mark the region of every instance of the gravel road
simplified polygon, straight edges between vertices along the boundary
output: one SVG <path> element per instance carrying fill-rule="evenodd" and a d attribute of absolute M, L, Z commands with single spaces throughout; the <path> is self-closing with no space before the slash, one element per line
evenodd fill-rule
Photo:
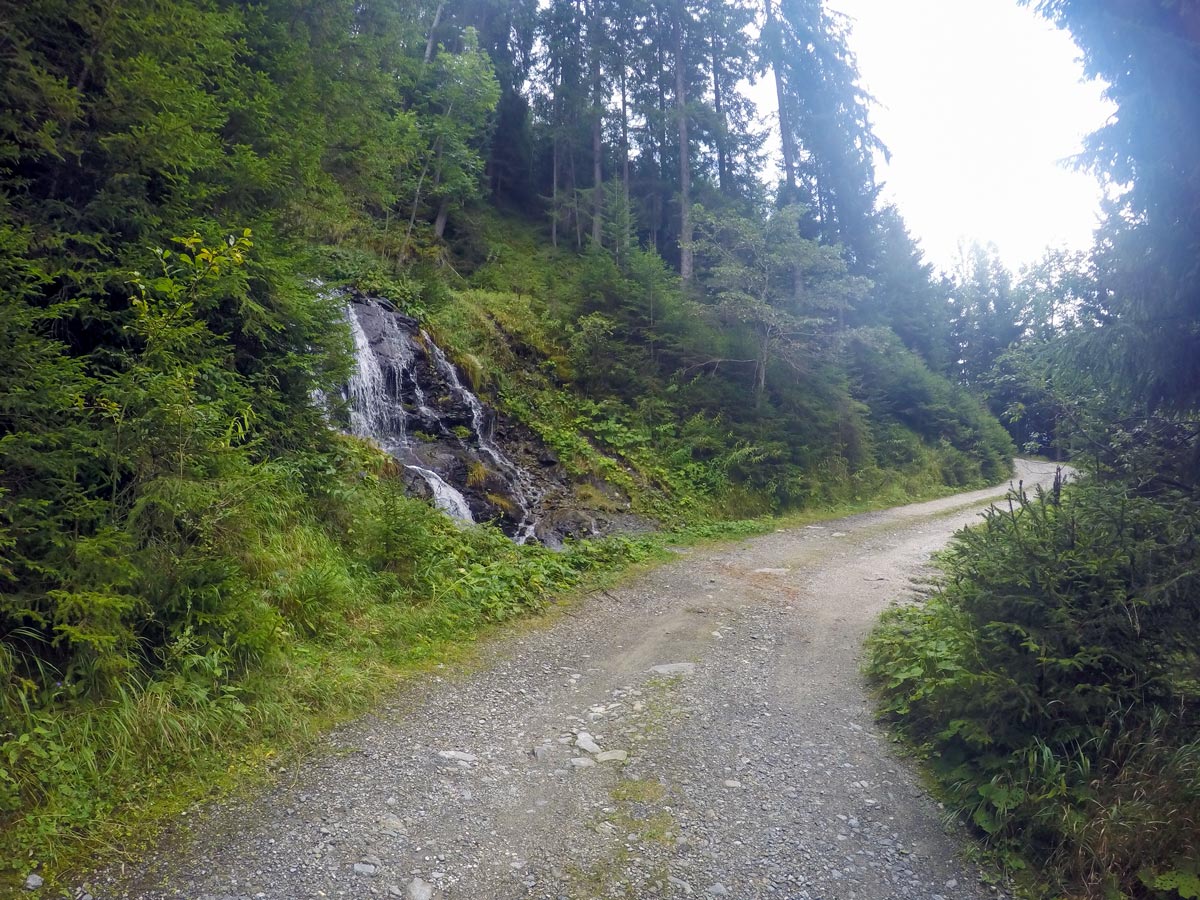
<path fill-rule="evenodd" d="M 990 490 L 775 533 L 713 549 L 679 550 L 680 558 L 616 589 L 575 604 L 544 625 L 489 642 L 469 673 L 431 678 L 404 690 L 392 703 L 328 736 L 326 748 L 257 799 L 197 812 L 163 848 L 139 862 L 100 874 L 88 888 L 97 899 L 186 897 L 201 900 L 401 897 L 410 900 L 507 900 L 511 898 L 786 898 L 790 900 L 923 900 L 1000 897 L 962 857 L 963 837 L 922 789 L 913 769 L 875 724 L 859 671 L 861 642 L 883 608 L 909 594 L 935 551 L 1000 491 Z M 1027 485 L 1053 479 L 1054 465 L 1020 461 L 1017 472 Z"/>

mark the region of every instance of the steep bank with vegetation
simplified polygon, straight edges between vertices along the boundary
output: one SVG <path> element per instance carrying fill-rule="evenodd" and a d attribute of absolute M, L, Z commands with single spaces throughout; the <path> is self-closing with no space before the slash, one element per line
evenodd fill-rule
<path fill-rule="evenodd" d="M 657 255 L 637 249 L 626 266 L 599 249 L 581 256 L 538 246 L 538 232 L 514 222 L 486 217 L 483 226 L 491 257 L 472 273 L 463 288 L 430 300 L 422 310 L 435 335 L 451 343 L 480 392 L 513 418 L 530 426 L 577 477 L 598 476 L 629 494 L 637 510 L 668 521 L 683 514 L 744 516 L 868 498 L 893 489 L 896 500 L 976 483 L 994 483 L 1009 473 L 1011 440 L 973 397 L 937 375 L 885 330 L 834 330 L 803 352 L 763 349 L 753 330 L 721 319 L 720 298 L 690 297 Z"/>
<path fill-rule="evenodd" d="M 392 668 L 424 659 L 492 622 L 538 606 L 587 575 L 646 556 L 653 542 L 620 538 L 559 553 L 513 546 L 495 528 L 462 529 L 404 493 L 392 459 L 331 429 L 323 397 L 337 397 L 351 366 L 342 303 L 312 279 L 382 295 L 426 324 L 482 396 L 549 446 L 574 481 L 572 504 L 627 504 L 647 519 L 688 524 L 869 499 L 903 499 L 1004 477 L 1012 443 L 980 404 L 929 367 L 941 365 L 904 324 L 943 301 L 894 211 L 875 211 L 869 127 L 840 24 L 814 2 L 768 16 L 757 54 L 778 69 L 788 166 L 778 189 L 759 170 L 761 140 L 735 90 L 746 54 L 743 7 L 581 8 L 577 6 L 268 2 L 252 6 L 209 0 L 0 4 L 0 512 L 0 860 L 19 873 L 95 838 L 123 803 L 150 804 L 187 768 L 198 772 L 374 697 Z M 801 71 L 785 49 L 805 35 L 823 42 L 827 71 Z M 633 70 L 657 73 L 615 110 L 601 100 Z M 623 24 L 613 44 L 599 40 L 602 16 Z"/>
<path fill-rule="evenodd" d="M 946 576 L 927 603 L 892 611 L 871 639 L 869 671 L 884 697 L 883 710 L 928 758 L 948 797 L 1015 872 L 1035 863 L 1032 879 L 1052 895 L 1194 897 L 1200 846 L 1200 747 L 1194 702 L 1198 672 L 1196 646 L 1200 507 L 1193 498 L 1170 489 L 1148 497 L 1117 483 L 1089 480 L 1062 491 L 1014 500 L 1009 509 L 993 510 L 982 525 L 961 535 L 943 561 Z"/>
<path fill-rule="evenodd" d="M 407 497 L 395 467 L 386 456 L 351 439 L 320 431 L 321 453 L 262 456 L 240 432 L 245 418 L 214 410 L 180 362 L 166 355 L 193 346 L 197 325 L 146 309 L 147 349 L 128 370 L 131 382 L 161 390 L 162 410 L 149 402 L 112 434 L 127 456 L 140 446 L 145 480 L 120 513 L 111 507 L 97 535 L 56 535 L 61 563 L 44 574 L 55 586 L 5 595 L 13 627 L 6 634 L 5 855 L 21 873 L 121 838 L 130 809 L 148 806 L 147 818 L 194 798 L 198 776 L 211 777 L 233 759 L 252 768 L 311 729 L 368 703 L 405 671 L 442 656 L 489 624 L 536 609 L 584 580 L 654 553 L 661 540 L 620 538 L 555 552 L 513 544 L 495 527 L 463 529 L 424 503 Z M 827 442 L 854 428 L 886 437 L 887 461 L 855 466 L 816 443 L 766 452 L 750 442 L 777 427 L 693 384 L 694 407 L 673 408 L 649 387 L 638 394 L 579 393 L 561 375 L 579 365 L 570 330 L 537 298 L 470 288 L 447 292 L 425 319 L 438 336 L 456 335 L 450 350 L 484 395 L 540 436 L 575 479 L 575 494 L 565 509 L 633 509 L 645 518 L 679 526 L 768 512 L 930 496 L 979 479 L 980 454 L 971 445 L 929 444 L 880 402 L 878 419 L 847 393 L 859 419 L 842 422 L 826 411 Z M 952 416 L 956 394 L 914 359 L 908 415 Z M 210 288 L 210 278 L 155 286 L 191 305 Z M 866 372 L 880 351 L 866 340 L 855 352 Z M 998 436 L 989 477 L 1003 472 L 1005 444 Z M 969 402 L 963 429 L 989 421 Z M 614 352 L 637 352 L 636 344 L 613 342 Z M 802 467 L 800 453 L 813 454 L 821 463 Z M 874 389 L 884 398 L 891 386 L 882 377 Z M 560 266 L 565 279 L 577 263 L 568 258 Z M 735 522 L 712 533 L 739 533 Z"/>

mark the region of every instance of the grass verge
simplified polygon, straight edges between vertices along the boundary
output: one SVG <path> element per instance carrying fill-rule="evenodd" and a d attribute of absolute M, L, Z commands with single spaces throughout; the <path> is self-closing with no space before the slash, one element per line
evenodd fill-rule
<path fill-rule="evenodd" d="M 398 538 L 371 531 L 397 516 L 426 543 L 407 547 L 412 556 L 402 578 L 386 577 L 386 564 L 367 567 L 307 518 L 280 525 L 246 566 L 247 576 L 309 628 L 292 632 L 260 665 L 237 674 L 210 653 L 190 652 L 186 640 L 173 644 L 175 657 L 155 675 L 103 702 L 63 710 L 29 708 L 25 719 L 10 726 L 29 736 L 8 769 L 34 804 L 6 818 L 0 837 L 0 859 L 8 860 L 0 896 L 20 896 L 25 875 L 37 870 L 51 886 L 74 887 L 72 878 L 98 864 L 139 856 L 165 824 L 200 804 L 253 791 L 313 750 L 318 735 L 365 712 L 404 683 L 440 664 L 470 669 L 478 642 L 509 632 L 514 621 L 541 628 L 554 611 L 675 557 L 668 547 L 698 547 L 892 506 L 895 497 L 833 505 L 780 518 L 701 522 L 669 531 L 582 543 L 556 554 L 539 547 L 515 547 L 493 528 L 460 529 L 422 504 L 393 496 L 375 512 L 359 506 L 351 518 L 373 548 Z"/>

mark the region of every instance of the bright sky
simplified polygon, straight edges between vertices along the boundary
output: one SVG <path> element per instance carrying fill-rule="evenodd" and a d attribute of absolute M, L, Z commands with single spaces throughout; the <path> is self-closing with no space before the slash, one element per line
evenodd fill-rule
<path fill-rule="evenodd" d="M 829 0 L 829 6 L 853 19 L 851 46 L 857 57 L 863 85 L 878 101 L 872 115 L 877 134 L 892 152 L 891 164 L 878 166 L 885 199 L 895 202 L 930 261 L 943 270 L 954 267 L 960 240 L 996 243 L 1003 260 L 1014 269 L 1038 259 L 1046 246 L 1089 247 L 1099 211 L 1100 187 L 1091 174 L 1071 170 L 1065 162 L 1081 150 L 1083 137 L 1104 123 L 1113 109 L 1102 98 L 1099 83 L 1083 83 L 1079 52 L 1069 36 L 1014 0 Z"/>

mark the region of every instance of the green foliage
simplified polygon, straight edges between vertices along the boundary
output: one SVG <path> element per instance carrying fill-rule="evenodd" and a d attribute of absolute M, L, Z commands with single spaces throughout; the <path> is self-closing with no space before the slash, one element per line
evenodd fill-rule
<path fill-rule="evenodd" d="M 870 268 L 866 272 L 873 283 L 869 299 L 850 312 L 849 321 L 860 327 L 887 327 L 894 331 L 906 347 L 916 352 L 934 371 L 945 374 L 954 371 L 950 361 L 958 359 L 952 336 L 952 322 L 949 316 L 949 286 L 944 279 L 935 279 L 932 264 L 925 261 L 918 244 L 910 234 L 898 210 L 890 204 L 877 211 L 877 245 Z"/>
<path fill-rule="evenodd" d="M 1200 188 L 1192 161 L 1196 131 L 1189 118 L 1199 72 L 1190 5 L 1046 0 L 1033 5 L 1074 35 L 1089 75 L 1099 78 L 1120 110 L 1088 142 L 1085 160 L 1109 183 L 1108 201 L 1094 251 L 1086 257 L 1051 253 L 1015 280 L 978 247 L 953 289 L 958 315 L 952 344 L 960 378 L 980 390 L 1027 450 L 1075 453 L 1093 477 L 1059 496 L 1020 498 L 960 538 L 947 560 L 947 578 L 930 602 L 892 613 L 872 639 L 870 671 L 898 728 L 929 752 L 945 788 L 979 830 L 1016 865 L 1032 860 L 1053 895 L 1105 898 L 1178 898 L 1200 896 L 1200 721 L 1195 714 L 1200 665 L 1197 638 L 1197 497 L 1198 297 L 1194 268 Z"/>
<path fill-rule="evenodd" d="M 23 870 L 37 860 L 51 865 L 65 848 L 107 823 L 119 809 L 152 802 L 178 770 L 200 772 L 254 742 L 285 743 L 304 737 L 297 730 L 317 717 L 342 716 L 394 683 L 393 674 L 434 659 L 489 625 L 541 607 L 587 577 L 650 556 L 662 538 L 618 538 L 574 546 L 563 553 L 512 544 L 497 528 L 462 529 L 430 506 L 406 497 L 388 459 L 378 451 L 347 443 L 320 496 L 309 496 L 297 471 L 281 465 L 260 466 L 247 479 L 213 485 L 222 494 L 220 521 L 207 523 L 207 546 L 183 559 L 157 558 L 172 569 L 156 576 L 178 589 L 184 572 L 218 572 L 221 598 L 187 586 L 191 603 L 152 658 L 124 668 L 103 698 L 83 699 L 90 670 L 55 671 L 16 650 L 34 636 L 27 630 L 12 631 L 0 659 L 5 681 L 0 700 L 0 847 L 9 866 Z M 94 641 L 97 614 L 93 608 L 90 632 L 72 636 L 96 653 L 129 650 L 119 641 Z M 136 607 L 144 611 L 157 600 L 140 595 Z M 154 608 L 165 627 L 173 610 Z"/>
<path fill-rule="evenodd" d="M 467 291 L 448 297 L 431 316 L 435 333 L 455 339 L 478 362 L 495 403 L 536 430 L 574 475 L 602 477 L 630 493 L 637 508 L 669 519 L 685 510 L 735 508 L 743 514 L 851 502 L 891 491 L 897 499 L 936 492 L 946 486 L 994 482 L 1007 475 L 1011 442 L 976 402 L 928 370 L 884 333 L 839 333 L 836 315 L 862 288 L 862 279 L 850 276 L 837 252 L 795 236 L 798 211 L 791 207 L 772 216 L 765 227 L 734 216 L 720 222 L 697 209 L 701 237 L 697 258 L 701 282 L 715 292 L 713 304 L 689 301 L 657 255 L 639 249 L 611 252 L 594 246 L 581 256 L 545 252 L 520 226 L 483 219 L 493 250 L 472 279 L 512 290 Z M 749 301 L 743 291 L 753 288 L 762 296 Z M 856 348 L 847 367 L 845 345 Z M 763 315 L 740 314 L 761 307 Z"/>
<path fill-rule="evenodd" d="M 699 265 L 716 302 L 719 318 L 726 327 L 735 322 L 752 333 L 755 345 L 755 390 L 760 396 L 766 389 L 767 368 L 778 359 L 795 368 L 803 368 L 824 335 L 867 286 L 863 278 L 851 276 L 840 250 L 801 237 L 800 224 L 805 208 L 792 205 L 773 211 L 764 221 L 696 209 Z"/>
<path fill-rule="evenodd" d="M 711 9 L 677 24 L 675 60 L 636 31 L 677 17 L 652 9 L 614 16 L 611 44 L 569 4 L 449 8 L 431 2 L 146 0 L 107 4 L 53 0 L 5 5 L 0 72 L 0 482 L 0 857 L 10 869 L 55 857 L 65 842 L 168 790 L 177 771 L 211 772 L 259 740 L 268 745 L 378 695 L 394 672 L 430 659 L 488 625 L 537 608 L 582 578 L 652 554 L 656 540 L 616 538 L 554 553 L 510 544 L 495 528 L 463 529 L 404 495 L 389 459 L 332 433 L 315 396 L 332 396 L 345 381 L 350 347 L 339 304 L 309 279 L 352 284 L 425 321 L 477 390 L 546 440 L 584 492 L 616 487 L 638 511 L 675 523 L 935 490 L 1000 471 L 984 424 L 915 366 L 888 384 L 887 397 L 902 396 L 911 382 L 931 397 L 908 419 L 856 384 L 857 373 L 841 358 L 845 318 L 870 290 L 858 259 L 832 242 L 870 232 L 866 158 L 812 128 L 800 136 L 815 161 L 802 180 L 837 203 L 817 216 L 793 204 L 771 209 L 755 173 L 761 141 L 735 85 L 749 73 L 748 8 Z M 696 193 L 720 212 L 700 214 L 701 277 L 685 287 L 672 269 L 670 144 L 656 111 L 678 72 L 696 110 L 693 140 L 714 150 L 694 157 Z M 618 87 L 646 121 L 627 175 L 605 181 L 606 90 Z M 479 208 L 489 190 L 538 215 L 542 187 L 558 226 L 582 248 L 585 220 L 596 240 L 571 255 L 530 225 Z M 788 96 L 795 103 L 849 97 L 854 134 L 869 137 L 856 90 L 843 80 L 822 86 L 813 73 Z M 539 35 L 559 69 L 523 97 Z M 821 18 L 839 79 L 853 72 L 840 36 Z M 595 137 L 591 184 L 575 175 L 586 137 Z M 698 525 L 696 538 L 759 526 Z M 704 109 L 710 82 L 724 103 Z M 635 61 L 647 85 L 626 83 Z"/>
<path fill-rule="evenodd" d="M 1137 496 L 1118 483 L 1088 481 L 1061 492 L 1011 497 L 1007 509 L 990 511 L 981 526 L 961 533 L 944 559 L 947 575 L 929 602 L 892 611 L 871 639 L 868 671 L 880 690 L 884 712 L 932 756 L 936 773 L 965 814 L 997 847 L 1038 863 L 1057 890 L 1085 896 L 1173 896 L 1167 890 L 1190 884 L 1185 871 L 1200 851 L 1200 752 L 1195 705 L 1200 682 L 1196 559 L 1200 506 L 1186 493 Z"/>
<path fill-rule="evenodd" d="M 403 259 L 412 253 L 418 216 L 426 205 L 435 210 L 433 238 L 440 239 L 448 211 L 479 195 L 484 161 L 478 151 L 488 132 L 491 116 L 500 96 L 500 89 L 487 55 L 480 50 L 476 30 L 468 26 L 462 36 L 462 49 L 456 53 L 440 53 L 415 90 L 415 164 L 402 168 L 398 196 L 411 197 L 407 227 L 397 253 Z"/>
<path fill-rule="evenodd" d="M 413 267 L 399 268 L 389 267 L 376 255 L 366 251 L 344 247 L 326 247 L 317 252 L 313 264 L 316 271 L 320 271 L 324 278 L 336 284 L 347 284 L 367 295 L 387 299 L 403 312 L 418 319 L 426 315 L 425 305 L 436 298 L 440 284 L 428 284 L 419 277 L 417 269 Z"/>
<path fill-rule="evenodd" d="M 1192 163 L 1197 132 L 1189 114 L 1200 86 L 1200 52 L 1193 29 L 1194 8 L 1188 3 L 1126 5 L 1115 0 L 1040 0 L 1032 5 L 1061 27 L 1068 29 L 1079 46 L 1086 73 L 1104 83 L 1106 94 L 1120 110 L 1087 139 L 1082 160 L 1106 181 L 1110 197 L 1091 261 L 1096 270 L 1095 286 L 1086 305 L 1086 317 L 1095 321 L 1080 346 L 1076 364 L 1094 371 L 1106 386 L 1128 393 L 1133 404 L 1126 412 L 1187 413 L 1200 407 L 1200 289 L 1193 272 L 1200 242 L 1200 182 Z"/>
<path fill-rule="evenodd" d="M 1200 897 L 1200 872 L 1194 862 L 1185 864 L 1180 868 L 1159 874 L 1153 874 L 1149 872 L 1139 873 L 1139 876 L 1147 886 L 1159 891 L 1172 891 L 1184 900 L 1189 900 Z"/>
<path fill-rule="evenodd" d="M 937 446 L 937 454 L 946 484 L 964 485 L 980 480 L 994 484 L 1009 474 L 1015 449 L 1010 438 L 998 421 L 983 408 L 982 404 L 963 389 L 932 373 L 918 357 L 901 349 L 890 334 L 863 332 L 852 336 L 849 346 L 861 397 L 881 420 L 899 423 Z"/>

